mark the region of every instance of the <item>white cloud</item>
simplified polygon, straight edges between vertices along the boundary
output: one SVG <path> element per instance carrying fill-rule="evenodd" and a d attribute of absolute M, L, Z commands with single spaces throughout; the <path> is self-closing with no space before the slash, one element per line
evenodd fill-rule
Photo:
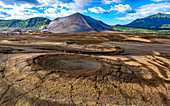
<path fill-rule="evenodd" d="M 45 10 L 44 13 L 48 14 L 52 14 L 56 12 L 56 9 L 54 8 L 49 8 Z"/>
<path fill-rule="evenodd" d="M 83 7 L 92 3 L 94 1 L 92 0 L 74 0 L 77 5 L 81 7 Z"/>
<path fill-rule="evenodd" d="M 54 4 L 66 4 L 62 1 L 66 1 L 64 0 L 37 0 L 41 6 L 50 6 Z M 70 1 L 71 0 L 67 0 L 69 1 Z M 67 2 L 69 3 L 71 2 Z"/>
<path fill-rule="evenodd" d="M 83 7 L 92 3 L 93 3 L 93 0 L 38 0 L 39 3 L 44 5 L 48 5 L 62 3 L 62 4 L 67 3 L 75 3 L 77 6 L 82 7 Z M 100 1 L 101 0 L 99 0 L 99 1 Z"/>
<path fill-rule="evenodd" d="M 130 2 L 135 2 L 139 0 L 102 0 L 102 3 L 106 4 L 117 3 Z M 99 1 L 100 1 L 101 0 L 99 0 Z"/>
<path fill-rule="evenodd" d="M 128 4 L 122 5 L 124 4 L 121 4 L 117 5 L 114 6 L 114 8 L 112 5 L 110 11 L 114 10 L 119 12 L 117 13 L 127 13 L 132 11 L 132 9 L 130 5 Z"/>
<path fill-rule="evenodd" d="M 2 12 L 4 12 L 8 15 L 5 15 L 6 17 L 1 16 L 0 18 L 9 19 L 23 19 L 27 17 L 28 15 L 32 15 L 36 13 L 38 13 L 38 11 L 30 9 L 28 9 L 34 6 L 35 5 L 31 4 L 26 3 L 28 4 L 16 5 L 17 4 L 11 5 L 4 5 L 3 3 L 1 4 L 0 5 L 2 8 L 0 8 L 1 13 Z M 6 9 L 7 8 L 9 9 Z"/>
<path fill-rule="evenodd" d="M 103 3 L 108 4 L 110 4 L 114 2 L 116 3 L 120 3 L 124 0 L 103 0 Z"/>
<path fill-rule="evenodd" d="M 139 18 L 141 18 L 151 15 L 161 12 L 162 13 L 166 13 L 170 11 L 170 3 L 165 2 L 167 3 L 162 3 L 154 4 L 156 3 L 145 5 L 142 6 L 135 10 L 137 11 L 134 13 L 130 13 L 128 14 L 124 17 L 117 18 L 117 19 L 126 21 L 127 20 L 133 20 Z"/>
<path fill-rule="evenodd" d="M 118 11 L 118 13 L 129 13 L 133 11 L 133 10 L 129 4 L 124 4 L 126 5 L 120 4 L 118 5 L 113 6 L 115 7 L 111 6 L 112 7 L 108 10 L 106 10 L 100 7 L 98 7 L 88 8 L 88 12 L 89 11 L 100 14 L 113 11 Z"/>
<path fill-rule="evenodd" d="M 48 4 L 56 2 L 58 3 L 58 0 L 57 1 L 55 0 L 37 0 L 40 4 L 46 5 L 50 5 Z"/>
<path fill-rule="evenodd" d="M 103 13 L 105 13 L 107 11 L 100 7 L 95 7 L 93 8 L 88 8 L 89 11 L 100 14 Z"/>
<path fill-rule="evenodd" d="M 5 4 L 4 2 L 0 1 L 0 18 L 3 19 L 26 19 L 34 17 L 46 17 L 50 19 L 54 19 L 58 17 L 62 17 L 65 16 L 70 15 L 77 12 L 83 13 L 88 12 L 81 8 L 74 2 L 70 2 L 66 3 L 61 2 L 58 0 L 37 0 L 41 3 L 39 5 L 35 4 L 26 3 L 22 4 Z M 62 0 L 66 2 L 70 0 Z M 9 9 L 4 9 L 7 8 Z"/>

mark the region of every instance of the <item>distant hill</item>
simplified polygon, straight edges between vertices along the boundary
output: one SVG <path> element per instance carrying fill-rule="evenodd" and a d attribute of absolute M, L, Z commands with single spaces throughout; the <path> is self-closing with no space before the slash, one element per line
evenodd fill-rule
<path fill-rule="evenodd" d="M 0 20 L 0 29 L 25 29 L 38 30 L 43 28 L 43 27 L 48 25 L 51 21 L 47 18 L 39 17 L 34 17 L 36 18 L 32 18 L 25 20 Z"/>
<path fill-rule="evenodd" d="M 103 21 L 96 20 L 88 16 L 83 15 L 79 13 L 74 13 L 76 14 L 72 14 L 72 15 L 60 18 L 57 18 L 50 23 L 46 28 L 46 29 L 43 30 L 46 31 L 54 33 L 73 33 L 90 32 L 98 32 L 113 31 L 112 27 L 102 22 Z"/>
<path fill-rule="evenodd" d="M 129 27 L 141 28 L 152 29 L 159 29 L 170 30 L 170 14 L 165 14 L 157 13 L 159 14 L 155 14 L 144 18 L 138 19 L 137 19 L 134 21 L 126 25 L 124 25 L 122 26 Z"/>

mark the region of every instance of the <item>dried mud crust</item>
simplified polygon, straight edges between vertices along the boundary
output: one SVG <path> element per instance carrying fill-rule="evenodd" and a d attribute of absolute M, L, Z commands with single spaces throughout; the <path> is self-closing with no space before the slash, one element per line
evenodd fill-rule
<path fill-rule="evenodd" d="M 69 53 L 73 53 L 90 54 L 98 54 L 102 55 L 100 54 L 111 55 L 118 55 L 124 53 L 125 50 L 124 49 L 119 47 L 120 46 L 109 46 L 103 45 L 97 44 L 99 45 L 90 44 L 92 45 L 86 44 L 78 44 L 78 42 L 71 41 L 63 42 L 56 42 L 38 41 L 34 40 L 26 41 L 26 39 L 23 40 L 19 39 L 16 39 L 12 40 L 1 40 L 0 42 L 3 44 L 13 46 L 13 45 L 27 47 L 32 47 L 37 49 L 48 50 L 61 51 Z"/>
<path fill-rule="evenodd" d="M 125 50 L 124 49 L 117 46 L 113 46 L 99 45 L 83 45 L 75 44 L 74 44 L 67 45 L 67 48 L 69 48 L 68 51 L 70 48 L 70 52 L 71 50 L 75 52 L 72 53 L 76 52 L 75 53 L 90 54 L 98 54 L 102 55 L 100 54 L 111 55 L 118 55 L 124 53 Z"/>
<path fill-rule="evenodd" d="M 24 50 L 18 49 L 14 49 L 10 47 L 1 47 L 0 45 L 0 54 L 6 54 L 19 53 L 17 52 L 22 51 Z"/>
<path fill-rule="evenodd" d="M 15 49 L 8 47 L 0 47 L 0 53 L 6 53 L 6 54 L 10 53 Z"/>
<path fill-rule="evenodd" d="M 128 65 L 119 60 L 115 61 L 103 58 L 99 58 L 85 55 L 67 54 L 27 54 L 23 55 L 13 55 L 4 63 L 0 65 L 5 67 L 1 69 L 2 79 L 5 81 L 2 83 L 7 83 L 9 84 L 0 99 L 0 105 L 10 105 L 8 104 L 16 105 L 24 105 L 25 103 L 29 106 L 36 105 L 34 106 L 42 105 L 46 105 L 69 104 L 73 105 L 78 104 L 95 105 L 100 104 L 105 105 L 109 104 L 130 105 L 165 105 L 169 104 L 169 76 L 165 79 L 161 78 L 152 70 L 146 66 L 138 66 Z M 80 69 L 75 72 L 68 67 L 61 67 L 57 68 L 53 65 L 56 65 L 58 61 L 64 61 L 64 63 L 70 63 L 69 66 L 71 66 L 78 61 L 80 57 L 86 61 L 93 62 L 88 66 L 91 68 L 86 68 L 82 72 Z M 9 94 L 12 98 L 10 99 L 5 96 Z M 98 64 L 98 67 L 90 66 L 94 64 Z M 69 60 L 75 60 L 71 64 Z M 92 71 L 96 69 L 100 71 Z M 143 69 L 143 67 L 147 68 L 149 69 Z M 85 72 L 87 74 L 81 74 Z M 79 66 L 84 65 L 83 63 Z M 86 70 L 90 69 L 90 71 Z M 18 96 L 16 95 L 21 94 Z M 68 60 L 65 59 L 68 58 Z"/>
<path fill-rule="evenodd" d="M 105 67 L 102 63 L 94 58 L 90 57 L 87 56 L 87 57 L 79 55 L 60 54 L 56 55 L 50 55 L 40 56 L 37 58 L 33 59 L 35 64 L 34 68 L 35 67 L 38 67 L 48 70 L 63 71 L 67 73 L 83 75 L 87 75 L 89 74 L 96 73 L 104 69 Z M 39 66 L 36 66 L 37 65 Z"/>

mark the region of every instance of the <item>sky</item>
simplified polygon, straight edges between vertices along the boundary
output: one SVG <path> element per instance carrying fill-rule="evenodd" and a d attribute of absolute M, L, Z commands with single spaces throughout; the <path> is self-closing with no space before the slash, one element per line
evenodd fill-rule
<path fill-rule="evenodd" d="M 29 18 L 38 17 L 44 17 L 48 18 L 52 20 L 58 17 L 62 17 L 70 15 L 78 12 L 82 14 L 90 16 L 95 19 L 100 20 L 107 24 L 111 25 L 115 25 L 119 24 L 124 25 L 129 23 L 135 20 L 136 19 L 159 13 L 170 14 L 170 0 L 0 0 L 0 19 L 6 19 L 4 20 L 13 19 L 19 19 L 24 20 Z"/>

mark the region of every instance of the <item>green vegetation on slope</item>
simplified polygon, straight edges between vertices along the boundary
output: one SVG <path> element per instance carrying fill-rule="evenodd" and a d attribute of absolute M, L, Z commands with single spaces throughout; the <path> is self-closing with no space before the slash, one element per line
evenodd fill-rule
<path fill-rule="evenodd" d="M 137 33 L 151 34 L 159 34 L 170 35 L 170 30 L 155 30 L 151 29 L 137 28 L 131 27 L 117 26 L 113 26 L 114 31 L 115 30 L 124 31 L 133 31 Z"/>
<path fill-rule="evenodd" d="M 45 26 L 49 24 L 51 22 L 48 18 L 38 17 L 34 17 L 36 18 L 32 18 L 25 20 L 0 20 L 0 29 L 26 29 L 37 30 L 41 29 Z"/>
<path fill-rule="evenodd" d="M 131 27 L 141 28 L 154 29 L 159 29 L 170 30 L 170 14 L 165 14 L 157 13 L 159 14 L 152 15 L 145 18 L 139 19 L 136 20 L 124 26 Z"/>

